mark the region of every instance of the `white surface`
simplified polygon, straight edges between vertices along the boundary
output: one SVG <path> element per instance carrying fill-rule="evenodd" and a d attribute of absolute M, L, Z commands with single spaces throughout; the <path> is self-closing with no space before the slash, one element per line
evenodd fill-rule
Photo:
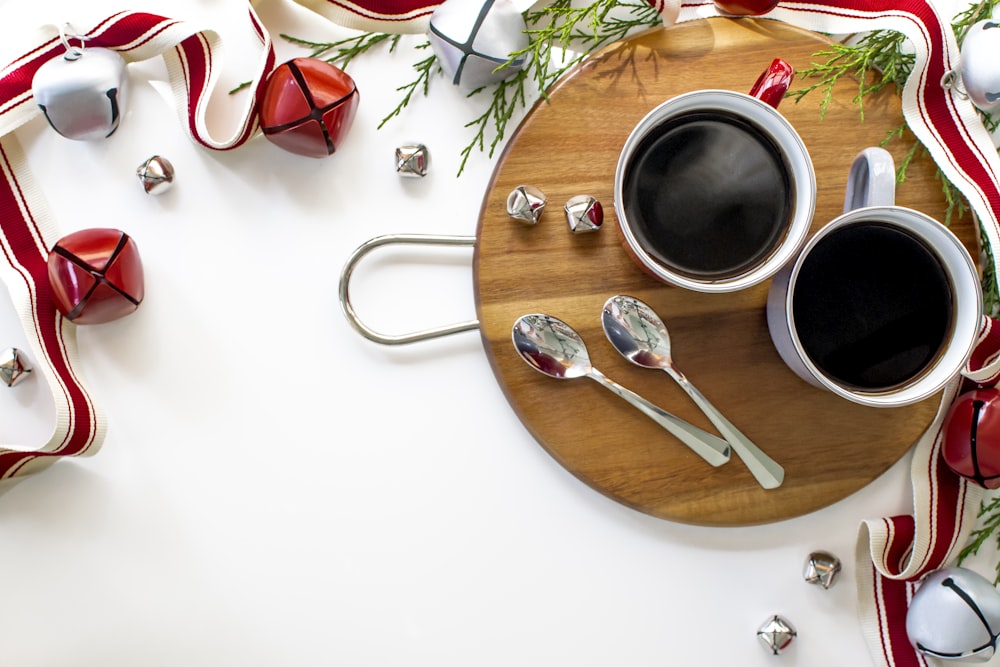
<path fill-rule="evenodd" d="M 67 142 L 37 120 L 17 132 L 63 230 L 116 225 L 136 238 L 146 267 L 147 297 L 137 314 L 115 323 L 79 329 L 83 371 L 110 424 L 107 441 L 96 457 L 63 462 L 0 493 L 0 665 L 32 666 L 239 665 L 435 666 L 551 665 L 865 665 L 869 660 L 855 616 L 854 549 L 859 520 L 910 511 L 906 460 L 865 490 L 827 509 L 790 521 L 754 528 L 712 529 L 667 523 L 622 507 L 583 485 L 552 460 L 521 426 L 499 390 L 476 333 L 399 349 L 374 346 L 351 330 L 336 304 L 339 272 L 350 251 L 372 236 L 398 232 L 472 235 L 493 162 L 477 153 L 460 179 L 454 176 L 478 105 L 437 78 L 430 94 L 378 132 L 375 125 L 398 103 L 395 87 L 410 80 L 411 50 L 396 55 L 363 57 L 350 70 L 363 93 L 359 115 L 339 154 L 321 162 L 284 153 L 260 137 L 232 153 L 214 153 L 195 147 L 150 81 L 165 77 L 160 59 L 130 67 L 134 96 L 118 133 L 103 143 Z M 354 301 L 374 327 L 396 332 L 474 317 L 470 252 L 446 249 L 373 255 L 356 273 Z M 0 1 L 0 64 L 12 60 L 19 36 L 48 18 L 87 25 L 126 4 L 214 27 L 228 44 L 224 79 L 239 83 L 250 74 L 244 2 Z M 43 441 L 51 428 L 51 409 L 36 381 L 0 394 L 0 439 L 28 444 Z M 269 30 L 320 39 L 340 31 L 311 14 L 274 0 L 261 8 Z M 156 152 L 168 157 L 177 169 L 178 185 L 160 199 L 141 194 L 133 174 L 138 163 Z M 422 181 L 402 181 L 392 170 L 393 148 L 407 138 L 425 142 L 433 152 L 432 174 Z M 842 579 L 829 592 L 802 582 L 803 559 L 815 548 L 831 550 L 846 562 Z M 755 629 L 773 612 L 788 616 L 801 635 L 789 652 L 775 659 L 759 647 Z M 24 340 L 7 303 L 0 303 L 0 345 Z M 275 38 L 280 60 L 303 53 Z M 217 121 L 225 124 L 230 101 L 221 97 Z"/>

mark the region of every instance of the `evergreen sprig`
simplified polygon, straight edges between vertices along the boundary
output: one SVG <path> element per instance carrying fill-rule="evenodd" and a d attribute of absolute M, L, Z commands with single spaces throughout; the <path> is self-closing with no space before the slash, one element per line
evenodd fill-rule
<path fill-rule="evenodd" d="M 1000 497 L 995 497 L 982 503 L 978 516 L 978 527 L 972 531 L 969 541 L 959 554 L 958 562 L 961 563 L 970 557 L 978 554 L 983 547 L 992 542 L 996 548 L 1000 551 Z M 1000 562 L 996 562 L 994 584 L 1000 584 Z"/>
<path fill-rule="evenodd" d="M 912 71 L 914 64 L 914 55 L 905 50 L 905 36 L 894 31 L 876 30 L 861 37 L 856 44 L 834 43 L 827 49 L 818 52 L 813 56 L 823 60 L 800 72 L 803 79 L 817 79 L 804 88 L 788 92 L 797 103 L 814 90 L 822 91 L 823 95 L 819 103 L 821 118 L 825 114 L 833 99 L 835 87 L 843 78 L 855 79 L 858 91 L 852 101 L 858 108 L 860 116 L 864 121 L 864 103 L 867 98 L 890 86 L 899 91 Z"/>

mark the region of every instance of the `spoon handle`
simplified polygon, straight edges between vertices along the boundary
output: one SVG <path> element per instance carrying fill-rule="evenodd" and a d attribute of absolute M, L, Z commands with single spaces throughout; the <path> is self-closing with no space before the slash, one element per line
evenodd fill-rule
<path fill-rule="evenodd" d="M 716 408 L 708 400 L 687 378 L 683 373 L 671 366 L 664 369 L 685 391 L 731 445 L 733 449 L 763 488 L 768 489 L 776 488 L 782 484 L 784 477 L 784 471 L 782 467 L 761 450 L 738 429 Z"/>
<path fill-rule="evenodd" d="M 727 442 L 682 420 L 608 378 L 593 367 L 587 376 L 624 399 L 659 424 L 713 466 L 720 466 L 730 459 L 730 446 Z"/>

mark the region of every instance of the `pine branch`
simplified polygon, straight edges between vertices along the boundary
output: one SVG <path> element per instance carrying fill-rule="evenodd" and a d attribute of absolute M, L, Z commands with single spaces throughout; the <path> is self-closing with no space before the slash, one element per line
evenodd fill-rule
<path fill-rule="evenodd" d="M 1000 550 L 1000 497 L 996 497 L 991 500 L 982 502 L 978 516 L 980 520 L 980 526 L 971 532 L 969 541 L 959 554 L 958 563 L 962 564 L 970 557 L 978 554 L 983 547 L 992 541 Z M 995 566 L 994 584 L 1000 584 L 1000 561 Z"/>
<path fill-rule="evenodd" d="M 417 74 L 415 79 L 396 88 L 397 92 L 403 92 L 403 97 L 394 109 L 380 121 L 376 129 L 381 129 L 389 120 L 400 115 L 410 103 L 414 94 L 419 91 L 425 96 L 429 94 L 431 76 L 439 75 L 442 71 L 435 56 L 431 55 L 412 65 Z M 430 47 L 430 43 L 426 42 L 414 48 L 419 49 L 425 49 Z"/>
<path fill-rule="evenodd" d="M 312 50 L 308 57 L 323 59 L 344 69 L 356 58 L 371 51 L 375 47 L 388 45 L 388 53 L 394 53 L 402 36 L 383 33 L 362 33 L 351 37 L 331 42 L 316 42 L 283 34 L 279 35 L 288 42 Z"/>
<path fill-rule="evenodd" d="M 819 79 L 804 88 L 791 91 L 787 94 L 798 102 L 811 92 L 818 90 L 823 93 L 820 103 L 820 116 L 824 117 L 832 101 L 836 86 L 842 78 L 855 79 L 858 92 L 852 100 L 864 121 L 864 103 L 866 98 L 879 92 L 886 87 L 894 86 L 899 92 L 912 70 L 915 60 L 914 54 L 904 51 L 905 36 L 894 31 L 878 30 L 870 33 L 861 38 L 856 45 L 834 43 L 827 49 L 817 52 L 813 57 L 825 59 L 801 71 L 800 76 L 804 79 Z"/>

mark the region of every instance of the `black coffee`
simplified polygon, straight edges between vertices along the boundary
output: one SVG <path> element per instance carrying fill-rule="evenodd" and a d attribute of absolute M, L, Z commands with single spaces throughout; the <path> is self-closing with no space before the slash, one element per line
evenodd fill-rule
<path fill-rule="evenodd" d="M 834 231 L 817 244 L 802 263 L 793 295 L 793 320 L 804 350 L 816 366 L 826 374 L 844 384 L 863 390 L 889 389 L 918 376 L 938 357 L 950 332 L 953 306 L 951 284 L 938 259 L 918 240 L 905 231 L 875 221 L 855 223 Z"/>
<path fill-rule="evenodd" d="M 746 121 L 723 113 L 699 112 L 673 119 L 656 128 L 637 146 L 623 180 L 623 204 L 636 238 L 656 260 L 682 274 L 703 280 L 737 276 L 764 260 L 781 241 L 792 211 L 791 187 L 785 163 L 772 141 Z"/>

